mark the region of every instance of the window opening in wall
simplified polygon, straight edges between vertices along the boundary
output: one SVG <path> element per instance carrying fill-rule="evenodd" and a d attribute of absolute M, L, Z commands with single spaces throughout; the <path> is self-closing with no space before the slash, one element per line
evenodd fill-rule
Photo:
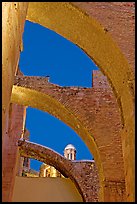
<path fill-rule="evenodd" d="M 55 84 L 62 86 L 81 87 L 87 88 L 92 86 L 92 70 L 98 70 L 98 68 L 90 58 L 77 46 L 68 40 L 53 31 L 46 28 L 41 25 L 26 21 L 25 26 L 23 37 L 23 46 L 24 48 L 20 55 L 19 67 L 22 73 L 27 76 L 34 76 L 47 77 L 49 82 Z M 58 152 L 63 155 L 64 147 L 67 145 L 72 143 L 76 147 L 77 151 L 77 155 L 76 157 L 70 152 L 67 156 L 68 159 L 87 159 L 91 160 L 92 156 L 88 149 L 84 143 L 78 135 L 70 128 L 62 122 L 50 115 L 39 110 L 28 107 L 27 110 L 27 115 L 26 126 L 30 133 L 30 141 L 50 147 L 54 150 Z M 30 160 L 30 168 L 34 169 L 34 171 L 39 171 L 42 164 L 41 162 L 31 159 Z M 53 130 L 57 130 L 53 133 L 49 133 Z M 50 123 L 48 123 L 52 120 L 55 120 Z M 37 122 L 34 120 L 37 119 Z"/>

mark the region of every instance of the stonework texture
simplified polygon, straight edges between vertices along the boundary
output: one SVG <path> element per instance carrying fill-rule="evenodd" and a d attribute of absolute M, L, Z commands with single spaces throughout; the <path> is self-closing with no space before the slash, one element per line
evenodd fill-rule
<path fill-rule="evenodd" d="M 24 112 L 25 107 L 20 105 L 14 104 L 10 104 L 10 108 L 8 126 L 8 130 L 6 133 L 6 135 L 3 142 L 4 144 L 2 150 L 2 176 L 3 174 L 2 181 L 2 201 L 5 202 L 8 200 L 11 201 L 12 197 L 13 189 L 15 180 L 16 172 L 18 168 L 17 166 L 18 156 L 18 149 L 17 142 L 20 138 L 23 132 L 23 128 Z"/>
<path fill-rule="evenodd" d="M 29 77 L 19 76 L 15 78 L 15 86 L 22 86 L 39 92 L 53 98 L 61 104 L 80 121 L 92 136 L 97 146 L 100 156 L 100 160 L 102 165 L 104 177 L 104 193 L 105 201 L 134 201 L 134 124 L 134 76 L 128 68 L 124 66 L 113 66 L 114 70 L 105 68 L 103 63 L 111 67 L 111 57 L 99 65 L 106 74 L 111 80 L 114 87 L 117 92 L 117 103 L 111 89 L 106 87 L 102 76 L 98 82 L 98 77 L 94 77 L 93 88 L 71 87 L 61 87 L 48 82 L 47 78 L 37 77 Z M 30 20 L 33 15 L 37 19 L 33 21 L 41 24 L 42 20 L 46 24 L 50 21 L 44 21 L 42 13 L 46 11 L 48 15 L 52 13 L 50 26 L 53 26 L 53 31 L 56 26 L 57 16 L 55 19 L 55 12 L 46 10 L 41 7 L 42 2 L 29 2 L 2 2 L 2 91 L 2 168 L 2 185 L 3 201 L 11 201 L 16 171 L 18 150 L 16 143 L 22 132 L 22 126 L 24 126 L 24 107 L 22 105 L 10 104 L 11 94 L 13 85 L 13 81 L 18 66 L 19 58 L 19 54 L 22 49 L 21 42 L 27 10 L 28 3 L 31 8 L 36 6 L 36 10 L 28 12 Z M 135 59 L 135 2 L 70 2 L 74 5 L 81 9 L 91 17 L 97 20 L 104 28 L 105 33 L 109 33 L 117 44 L 128 62 L 134 71 Z M 67 20 L 64 26 L 60 26 L 59 31 L 63 28 L 62 36 L 70 37 L 72 32 L 68 33 L 67 27 L 71 24 L 71 19 Z M 111 56 L 112 50 L 108 53 L 103 46 L 104 52 Z M 80 27 L 76 20 L 75 24 L 76 28 Z M 77 40 L 81 40 L 82 36 L 78 35 Z M 54 3 L 48 2 L 48 6 L 53 5 Z M 64 2 L 63 10 L 67 8 Z M 38 6 L 41 8 L 41 13 L 39 13 Z M 100 57 L 102 56 L 103 52 L 100 51 Z M 55 115 L 55 111 L 49 114 Z M 122 103 L 122 110 L 119 109 Z M 99 39 L 95 39 L 97 44 Z M 94 75 L 98 76 L 97 71 Z M 57 15 L 62 13 L 58 11 Z M 96 55 L 99 51 L 96 49 Z M 78 47 L 82 44 L 78 43 Z M 72 39 L 73 42 L 77 41 Z M 80 18 L 76 16 L 78 20 Z M 126 191 L 125 189 L 126 182 Z"/>
<path fill-rule="evenodd" d="M 134 73 L 135 71 L 135 2 L 72 2 L 72 3 L 80 8 L 89 15 L 97 20 L 112 37 L 113 39 L 117 44 L 121 50 L 126 59 L 130 65 Z M 134 128 L 134 121 L 132 125 L 131 119 L 134 118 L 134 110 L 129 112 L 126 110 L 128 106 L 128 102 L 125 108 L 125 113 L 123 113 L 128 119 L 128 123 L 127 127 L 124 128 L 121 135 L 122 139 L 122 143 L 124 163 L 126 186 L 127 193 L 126 196 L 127 201 L 133 201 L 135 198 L 135 190 L 134 192 L 135 187 L 134 183 L 135 179 L 135 159 L 134 155 L 135 155 L 134 149 L 135 139 L 134 135 L 135 135 Z M 125 103 L 128 99 L 127 94 L 125 94 L 125 98 L 123 102 L 121 103 Z M 131 88 L 131 92 L 135 88 L 131 85 L 130 90 Z M 117 69 L 117 73 L 119 74 L 119 69 Z M 128 131 L 127 128 L 131 129 L 133 130 Z M 126 84 L 130 84 L 127 80 Z M 128 77 L 129 75 L 129 71 L 127 75 Z M 134 99 L 134 93 L 133 95 L 133 101 Z M 131 137 L 132 132 L 133 134 Z M 123 92 L 124 94 L 124 89 Z M 130 107 L 132 106 L 131 104 Z"/>
<path fill-rule="evenodd" d="M 5 133 L 8 131 L 5 126 L 6 123 L 7 125 L 10 100 L 14 78 L 14 77 L 18 68 L 19 57 L 21 49 L 22 34 L 24 29 L 24 25 L 26 17 L 27 12 L 28 4 L 27 2 L 2 2 L 2 138 L 6 137 Z"/>
<path fill-rule="evenodd" d="M 94 161 L 83 161 L 69 160 L 64 157 L 61 155 L 46 147 L 36 144 L 30 142 L 26 140 L 26 141 L 22 139 L 18 141 L 19 148 L 21 156 L 22 156 L 35 159 L 45 163 L 54 167 L 60 172 L 63 176 L 68 177 L 72 180 L 78 189 L 82 197 L 84 202 L 96 202 L 98 201 L 99 181 L 97 170 Z"/>
<path fill-rule="evenodd" d="M 132 68 L 135 69 L 135 2 L 84 2 L 72 2 L 73 4 L 77 6 L 83 10 L 89 15 L 93 17 L 97 20 L 98 20 L 100 24 L 102 24 L 105 29 L 111 34 L 113 38 L 117 43 L 120 48 L 127 59 Z"/>
<path fill-rule="evenodd" d="M 100 71 L 93 71 L 93 88 L 71 87 L 61 87 L 52 83 L 48 82 L 46 77 L 37 77 L 21 76 L 23 77 L 15 76 L 15 85 L 31 89 L 48 95 L 54 98 L 66 107 L 70 111 L 81 121 L 91 134 L 95 141 L 97 145 L 100 155 L 103 167 L 104 179 L 105 177 L 104 185 L 106 190 L 104 191 L 106 200 L 110 199 L 111 192 L 107 193 L 110 189 L 111 183 L 113 183 L 114 188 L 121 192 L 123 196 L 117 194 L 117 191 L 113 191 L 119 196 L 118 200 L 124 201 L 125 197 L 125 186 L 124 169 L 123 162 L 122 149 L 121 138 L 119 133 L 122 128 L 121 118 L 119 109 L 114 95 L 105 77 L 101 73 Z M 113 197 L 114 200 L 118 198 Z"/>

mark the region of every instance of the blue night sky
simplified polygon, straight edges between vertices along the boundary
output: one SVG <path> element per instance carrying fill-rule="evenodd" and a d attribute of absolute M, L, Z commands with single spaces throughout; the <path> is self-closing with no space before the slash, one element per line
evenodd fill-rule
<path fill-rule="evenodd" d="M 97 66 L 91 60 L 82 50 L 72 43 L 56 33 L 48 29 L 36 24 L 26 21 L 24 34 L 23 39 L 24 50 L 21 52 L 19 66 L 24 75 L 31 76 L 50 76 L 50 82 L 57 84 L 61 86 L 71 86 L 92 87 L 92 70 L 98 70 Z M 58 152 L 63 155 L 63 152 L 66 145 L 70 143 L 74 145 L 77 151 L 77 155 L 76 159 L 92 159 L 92 156 L 88 149 L 79 136 L 69 127 L 59 120 L 45 112 L 29 107 L 27 109 L 26 127 L 30 133 L 30 141 L 47 146 Z M 38 171 L 41 164 L 41 162 L 35 160 L 31 160 L 31 168 Z"/>

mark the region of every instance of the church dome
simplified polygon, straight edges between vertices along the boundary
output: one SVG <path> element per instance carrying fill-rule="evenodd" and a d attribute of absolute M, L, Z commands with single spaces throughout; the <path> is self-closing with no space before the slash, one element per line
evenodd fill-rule
<path fill-rule="evenodd" d="M 65 150 L 69 149 L 73 149 L 76 150 L 74 146 L 72 144 L 68 144 L 65 148 Z"/>

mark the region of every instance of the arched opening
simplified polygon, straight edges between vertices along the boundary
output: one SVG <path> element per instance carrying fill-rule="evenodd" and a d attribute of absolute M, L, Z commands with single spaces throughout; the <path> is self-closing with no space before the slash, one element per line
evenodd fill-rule
<path fill-rule="evenodd" d="M 73 112 L 72 113 L 73 115 Z M 93 138 L 93 140 L 94 140 L 94 139 Z M 92 150 L 91 149 L 91 151 L 92 151 Z M 102 185 L 103 187 L 103 184 Z"/>
<path fill-rule="evenodd" d="M 84 50 L 93 60 L 97 64 L 101 70 L 108 78 L 111 84 L 121 110 L 121 116 L 123 125 L 123 129 L 121 133 L 122 137 L 123 153 L 125 169 L 125 173 L 129 175 L 126 178 L 126 184 L 127 192 L 130 191 L 130 193 L 127 193 L 127 197 L 133 196 L 134 189 L 134 185 L 129 189 L 128 182 L 134 183 L 134 150 L 134 104 L 133 100 L 134 96 L 134 76 L 130 67 L 127 61 L 121 51 L 118 47 L 113 41 L 111 37 L 105 29 L 100 26 L 100 24 L 86 14 L 70 3 L 65 3 L 63 2 L 59 4 L 57 3 L 43 3 L 38 4 L 33 2 L 29 4 L 29 7 L 27 17 L 28 20 L 38 23 L 50 29 L 51 29 L 65 37 L 76 44 Z M 130 171 L 129 166 L 133 167 L 131 175 Z M 127 151 L 127 143 L 131 143 L 130 144 Z M 126 159 L 129 157 L 130 154 L 130 159 Z M 132 180 L 128 179 L 132 177 Z M 129 152 L 129 154 L 126 153 Z"/>
<path fill-rule="evenodd" d="M 63 36 L 65 35 L 71 38 L 76 38 L 71 40 L 77 43 L 81 47 L 86 49 L 84 49 L 89 55 L 88 48 L 88 44 L 90 47 L 91 41 L 86 41 L 89 43 L 82 43 L 83 36 L 87 39 L 93 36 L 94 40 L 92 44 L 93 45 L 98 45 L 96 50 L 95 47 L 97 46 L 93 46 L 93 49 L 91 49 L 90 56 L 94 55 L 93 56 L 101 68 L 108 77 L 112 83 L 113 87 L 114 87 L 116 92 L 116 96 L 118 96 L 119 106 L 122 106 L 122 110 L 121 114 L 123 115 L 123 122 L 124 126 L 122 134 L 123 135 L 122 139 L 123 145 L 123 152 L 125 163 L 125 171 L 127 176 L 126 181 L 129 197 L 129 199 L 133 200 L 134 194 L 134 157 L 133 153 L 134 147 L 134 129 L 133 106 L 133 97 L 131 93 L 134 89 L 133 86 L 134 76 L 132 80 L 132 74 L 130 69 L 127 63 L 121 54 L 107 35 L 106 30 L 101 29 L 97 29 L 98 27 L 96 23 L 94 25 L 94 21 L 88 21 L 88 16 L 82 15 L 80 11 L 74 8 L 68 3 L 54 4 L 47 3 L 47 8 L 45 8 L 41 2 L 39 5 L 40 9 L 38 9 L 38 3 L 35 8 L 34 2 L 33 7 L 31 15 L 35 14 L 39 22 L 39 18 L 42 10 L 47 14 L 42 16 L 44 22 L 46 16 L 46 21 L 53 29 L 57 26 Z M 82 34 L 82 32 L 77 33 L 73 32 L 77 26 L 81 25 L 82 22 L 84 26 L 89 22 L 88 26 L 93 31 L 98 31 L 89 34 L 88 32 L 90 29 L 84 29 L 83 27 L 83 33 L 85 34 L 85 30 L 86 30 L 86 35 L 83 35 L 80 36 L 79 33 Z M 59 21 L 65 17 L 69 19 L 63 21 Z M 99 61 L 98 55 L 102 56 L 101 61 Z M 108 60 L 105 62 L 103 62 L 103 57 Z M 131 172 L 129 167 L 133 167 L 131 175 L 130 172 Z M 87 19 L 86 23 L 83 23 L 85 18 Z M 102 49 L 97 53 L 99 47 Z M 58 9 L 61 5 L 62 10 Z M 63 34 L 63 28 L 66 31 Z M 109 43 L 105 45 L 106 41 Z M 36 13 L 38 10 L 38 16 Z M 75 15 L 73 16 L 73 10 Z M 58 14 L 61 15 L 58 18 Z M 130 144 L 127 147 L 126 144 Z M 128 86 L 126 85 L 128 81 Z M 75 18 L 71 18 L 72 16 Z"/>
<path fill-rule="evenodd" d="M 69 144 L 73 144 L 77 150 L 76 155 L 76 160 L 90 160 L 93 158 L 90 152 L 82 140 L 71 128 L 66 125 L 61 121 L 45 112 L 29 107 L 28 107 L 26 111 L 26 128 L 29 132 L 30 133 L 29 140 L 30 142 L 34 142 L 38 144 L 46 146 L 61 154 L 63 157 L 65 147 Z M 30 167 L 35 170 L 39 172 L 41 164 L 36 161 L 32 160 L 31 162 L 30 160 Z"/>
<path fill-rule="evenodd" d="M 13 86 L 12 93 L 11 101 L 12 103 L 21 104 L 25 106 L 30 106 L 49 113 L 50 114 L 56 117 L 61 120 L 73 129 L 82 139 L 86 145 L 89 149 L 91 151 L 96 163 L 99 175 L 100 183 L 100 190 L 99 199 L 102 200 L 103 192 L 103 185 L 102 183 L 104 179 L 102 164 L 100 159 L 100 155 L 98 151 L 98 148 L 92 136 L 79 120 L 79 119 L 76 118 L 74 114 L 73 114 L 67 109 L 59 102 L 53 98 L 48 95 L 41 93 L 37 91 L 22 87 L 17 86 Z M 39 100 L 36 99 L 40 98 L 39 99 Z"/>
<path fill-rule="evenodd" d="M 98 175 L 97 170 L 94 162 L 89 160 L 85 161 L 78 161 L 70 160 L 64 157 L 53 150 L 47 147 L 42 146 L 28 141 L 20 140 L 18 142 L 18 143 L 21 155 L 26 157 L 36 159 L 45 163 L 46 160 L 46 167 L 48 167 L 48 165 L 51 165 L 57 169 L 61 174 L 67 178 L 70 178 L 77 188 L 82 197 L 84 202 L 93 201 L 98 201 L 98 189 L 99 191 Z M 86 174 L 83 174 L 83 171 L 85 167 Z M 94 184 L 94 185 L 90 183 L 91 179 Z M 92 186 L 92 189 L 89 189 L 89 185 Z M 48 172 L 53 174 L 56 172 Z M 94 192 L 93 188 L 94 189 L 96 189 Z"/>
<path fill-rule="evenodd" d="M 26 21 L 24 30 L 23 39 L 23 50 L 20 55 L 19 67 L 22 73 L 26 76 L 39 76 L 43 77 L 48 76 L 48 82 L 67 87 L 69 86 L 82 87 L 92 87 L 92 70 L 98 70 L 98 68 L 86 54 L 77 46 L 75 44 L 64 38 L 55 32 L 42 26 L 38 24 L 33 23 L 29 21 Z"/>
<path fill-rule="evenodd" d="M 93 64 L 92 61 L 88 58 L 90 62 L 91 61 L 89 64 L 92 64 L 92 66 L 93 66 L 92 69 L 93 69 L 94 66 L 94 69 L 97 69 L 96 65 Z M 34 72 L 33 71 L 32 72 L 30 71 L 30 75 L 37 75 L 37 74 L 33 74 Z M 89 70 L 90 76 L 92 76 L 90 68 L 88 67 Z M 91 80 L 88 86 L 91 87 Z M 77 48 L 77 46 L 74 45 L 73 46 L 75 46 L 75 50 L 76 48 L 80 50 L 79 48 Z M 30 67 L 29 65 L 25 64 L 26 67 Z M 25 75 L 26 74 L 24 71 L 24 70 L 21 69 Z M 39 71 L 37 69 L 38 73 L 40 73 L 40 70 Z M 26 46 L 28 45 L 28 42 Z M 81 50 L 81 52 L 84 52 Z M 28 57 L 31 57 L 28 55 Z M 86 57 L 89 57 L 85 55 Z M 84 72 L 84 69 L 83 69 L 83 72 Z M 51 81 L 51 82 L 54 82 L 54 81 Z M 79 84 L 76 84 L 76 85 L 79 85 Z M 20 66 L 21 68 L 23 67 Z M 35 48 L 37 50 L 37 48 Z M 40 76 L 41 74 L 39 74 Z M 33 56 L 34 59 L 34 56 Z M 87 82 L 85 83 L 86 84 Z M 71 84 L 74 85 L 74 84 Z M 34 49 L 34 47 L 33 48 Z M 81 55 L 81 56 L 83 56 Z M 23 62 L 24 63 L 24 61 Z M 53 68 L 54 69 L 54 67 Z M 66 86 L 66 84 L 65 85 Z M 28 22 L 29 23 L 29 22 Z M 33 26 L 34 26 L 34 25 Z M 61 36 L 60 36 L 61 37 Z M 31 43 L 30 43 L 31 44 Z M 34 45 L 33 45 L 34 46 Z M 25 49 L 25 48 L 24 48 Z M 30 48 L 29 48 L 30 49 Z M 38 49 L 39 50 L 39 49 Z M 23 53 L 22 53 L 23 54 Z M 36 63 L 37 64 L 37 63 Z M 91 65 L 90 66 L 91 66 Z M 85 66 L 86 67 L 86 66 Z M 28 74 L 27 75 L 28 75 Z M 57 77 L 56 77 L 57 78 Z M 78 78 L 78 77 L 77 77 Z M 92 151 L 92 150 L 91 150 Z M 71 155 L 70 156 L 71 156 Z M 71 158 L 71 157 L 70 158 Z"/>

